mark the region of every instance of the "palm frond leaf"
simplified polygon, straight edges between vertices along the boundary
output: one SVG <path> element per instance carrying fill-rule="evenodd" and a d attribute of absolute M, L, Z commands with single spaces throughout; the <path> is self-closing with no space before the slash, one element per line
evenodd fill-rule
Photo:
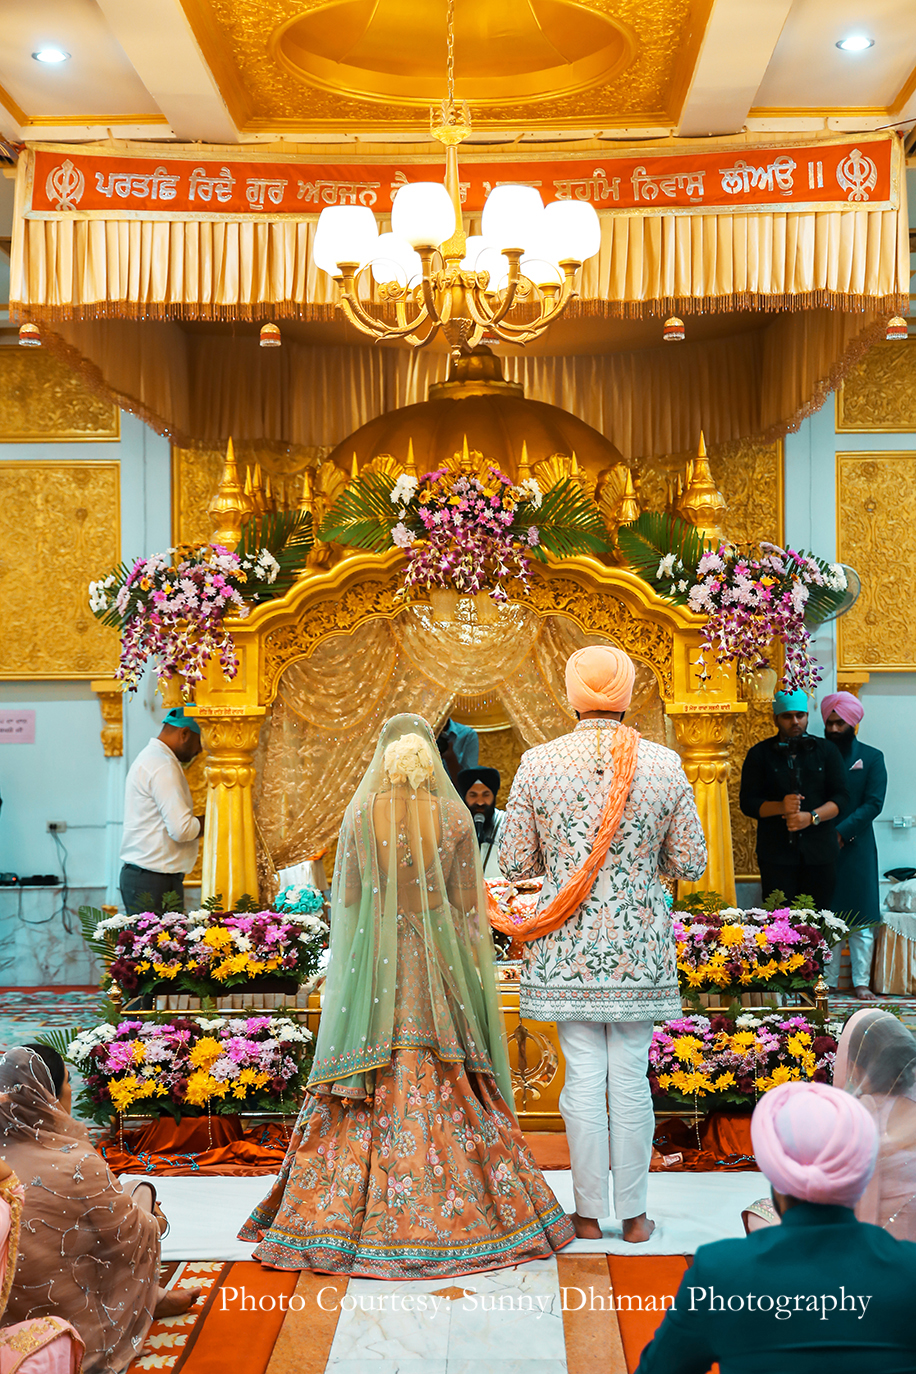
<path fill-rule="evenodd" d="M 262 549 L 266 549 L 278 562 L 279 568 L 275 581 L 268 585 L 252 584 L 244 589 L 247 598 L 255 602 L 277 598 L 285 594 L 305 568 L 307 558 L 314 545 L 314 533 L 312 516 L 307 510 L 298 510 L 273 513 L 249 520 L 244 527 L 236 553 L 240 559 L 256 559 Z"/>
<path fill-rule="evenodd" d="M 610 551 L 611 545 L 607 530 L 596 505 L 573 478 L 566 478 L 547 491 L 538 508 L 526 507 L 521 520 L 517 517 L 516 524 L 529 523 L 538 527 L 540 542 L 530 551 L 543 561 L 548 552 L 561 559 L 587 553 L 601 553 Z"/>
<path fill-rule="evenodd" d="M 65 1029 L 48 1029 L 35 1036 L 33 1043 L 45 1046 L 54 1050 L 60 1055 L 62 1059 L 67 1060 L 70 1045 L 80 1032 L 80 1027 L 69 1027 Z"/>
<path fill-rule="evenodd" d="M 629 567 L 640 577 L 651 585 L 656 586 L 659 563 L 664 557 L 672 553 L 680 560 L 692 581 L 698 562 L 707 544 L 693 525 L 675 516 L 660 512 L 643 512 L 636 520 L 620 528 L 617 537 L 617 544 Z M 666 593 L 671 601 L 686 603 L 686 594 Z"/>
<path fill-rule="evenodd" d="M 99 938 L 95 937 L 95 931 L 100 922 L 106 919 L 108 913 L 90 906 L 81 906 L 78 910 L 78 916 L 84 941 L 97 961 L 107 972 L 115 955 L 115 936 L 109 933 Z"/>
<path fill-rule="evenodd" d="M 376 552 L 385 552 L 392 547 L 391 532 L 400 519 L 398 508 L 390 499 L 395 482 L 392 476 L 381 473 L 369 473 L 351 482 L 325 517 L 319 529 L 319 538 L 326 542 L 336 542 Z"/>

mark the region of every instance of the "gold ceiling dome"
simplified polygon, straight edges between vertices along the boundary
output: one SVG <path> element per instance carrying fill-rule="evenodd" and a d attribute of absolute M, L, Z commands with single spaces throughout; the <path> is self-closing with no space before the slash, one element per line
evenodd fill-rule
<path fill-rule="evenodd" d="M 455 97 L 475 105 L 511 104 L 561 96 L 607 82 L 633 61 L 636 43 L 626 26 L 586 4 L 565 0 L 455 0 Z M 294 76 L 321 89 L 377 101 L 396 100 L 399 105 L 427 106 L 442 99 L 447 0 L 334 0 L 306 8 L 275 30 L 269 42 L 274 57 Z"/>
<path fill-rule="evenodd" d="M 430 387 L 427 401 L 388 412 L 365 424 L 335 449 L 329 458 L 345 471 L 362 473 L 371 464 L 373 470 L 410 471 L 420 477 L 463 454 L 480 455 L 516 481 L 535 476 L 544 489 L 567 476 L 576 476 L 590 495 L 607 483 L 612 468 L 625 479 L 626 467 L 621 453 L 606 437 L 574 415 L 555 406 L 526 398 L 521 384 L 504 380 L 499 359 L 484 347 L 454 361 L 448 381 Z"/>

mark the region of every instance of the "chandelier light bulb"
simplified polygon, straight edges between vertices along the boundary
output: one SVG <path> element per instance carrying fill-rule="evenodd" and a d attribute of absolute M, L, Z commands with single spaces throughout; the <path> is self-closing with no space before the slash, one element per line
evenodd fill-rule
<path fill-rule="evenodd" d="M 411 182 L 400 187 L 393 201 L 391 217 L 392 232 L 414 248 L 433 249 L 450 238 L 455 233 L 456 217 L 451 198 L 444 184 L 440 182 Z"/>
<path fill-rule="evenodd" d="M 558 256 L 554 250 L 554 246 L 549 236 L 541 232 L 536 238 L 530 241 L 526 252 L 520 260 L 520 272 L 536 285 L 562 285 L 563 274 L 558 265 Z"/>
<path fill-rule="evenodd" d="M 489 275 L 488 292 L 498 292 L 504 290 L 508 283 L 510 266 L 509 261 L 498 249 L 481 238 L 481 246 L 475 255 L 474 270 L 481 273 L 486 271 Z"/>
<path fill-rule="evenodd" d="M 539 232 L 544 213 L 544 206 L 539 193 L 535 187 L 520 185 L 498 186 L 491 191 L 485 202 L 481 222 L 482 234 L 486 240 L 502 249 L 527 249 L 529 244 L 535 240 Z"/>
<path fill-rule="evenodd" d="M 490 246 L 485 238 L 481 235 L 468 235 L 466 239 L 465 255 L 461 260 L 459 265 L 462 270 L 470 271 L 483 270 L 478 268 L 478 258 L 482 251 Z"/>
<path fill-rule="evenodd" d="M 581 263 L 595 255 L 600 248 L 601 231 L 599 218 L 593 206 L 586 201 L 557 200 L 545 207 L 543 218 L 543 235 L 550 248 L 550 257 L 557 262 L 571 260 Z"/>
<path fill-rule="evenodd" d="M 323 208 L 318 220 L 313 249 L 313 259 L 318 267 L 333 276 L 337 276 L 339 263 L 357 263 L 362 266 L 373 257 L 378 239 L 378 225 L 370 208 L 357 206 L 334 206 Z"/>
<path fill-rule="evenodd" d="M 380 284 L 397 283 L 399 287 L 416 286 L 422 279 L 422 263 L 419 255 L 404 238 L 392 232 L 385 232 L 378 237 L 370 263 L 370 269 L 374 281 Z"/>

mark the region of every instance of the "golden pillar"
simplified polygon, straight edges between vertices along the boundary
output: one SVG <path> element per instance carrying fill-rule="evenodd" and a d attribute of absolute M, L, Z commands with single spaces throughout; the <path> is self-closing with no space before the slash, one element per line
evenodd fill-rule
<path fill-rule="evenodd" d="M 679 895 L 699 890 L 712 890 L 719 893 L 732 905 L 736 900 L 735 881 L 728 788 L 730 766 L 729 751 L 736 715 L 748 709 L 744 703 L 733 703 L 726 709 L 695 709 L 686 711 L 675 704 L 667 708 L 675 731 L 685 772 L 693 789 L 708 848 L 708 866 L 700 881 L 679 883 Z"/>
<path fill-rule="evenodd" d="M 253 706 L 231 714 L 209 714 L 205 705 L 194 712 L 201 725 L 203 744 L 208 754 L 205 769 L 208 787 L 202 863 L 202 901 L 218 895 L 226 910 L 232 910 L 239 897 L 246 893 L 255 898 L 258 894 L 257 861 L 252 789 L 255 777 L 253 758 L 266 708 Z"/>
<path fill-rule="evenodd" d="M 91 690 L 98 696 L 103 723 L 100 735 L 105 757 L 123 757 L 123 683 L 116 679 L 95 679 L 90 682 Z"/>

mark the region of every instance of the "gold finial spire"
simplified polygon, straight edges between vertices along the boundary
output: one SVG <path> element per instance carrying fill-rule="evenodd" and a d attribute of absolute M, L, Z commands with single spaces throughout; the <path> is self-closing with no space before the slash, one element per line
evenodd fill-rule
<path fill-rule="evenodd" d="M 462 464 L 465 471 L 467 471 L 470 467 L 470 456 L 466 431 L 463 436 L 462 457 Z"/>
<path fill-rule="evenodd" d="M 313 515 L 315 514 L 314 493 L 314 476 L 312 468 L 306 467 L 303 473 L 303 482 L 299 508 Z"/>
<path fill-rule="evenodd" d="M 521 456 L 518 468 L 518 477 L 519 483 L 529 480 L 532 474 L 529 459 L 526 440 L 523 438 Z"/>
<path fill-rule="evenodd" d="M 406 475 L 416 478 L 418 476 L 413 446 L 412 437 L 408 438 L 408 452 L 404 471 Z"/>
<path fill-rule="evenodd" d="M 727 506 L 712 477 L 706 450 L 705 439 L 701 430 L 697 455 L 688 465 L 686 486 L 678 503 L 678 511 L 684 519 L 695 525 L 702 537 L 714 543 L 722 540 L 724 535 L 721 525 Z"/>
<path fill-rule="evenodd" d="M 242 528 L 252 513 L 252 503 L 248 488 L 247 476 L 245 488 L 241 482 L 232 437 L 228 441 L 223 471 L 217 492 L 207 507 L 213 529 L 212 542 L 222 545 L 230 550 L 234 550 L 240 541 Z"/>
<path fill-rule="evenodd" d="M 359 474 L 359 469 L 356 451 L 354 449 L 351 470 L 351 480 L 358 478 Z"/>
<path fill-rule="evenodd" d="M 570 476 L 577 479 L 579 475 L 579 470 L 576 452 L 574 449 L 571 456 L 570 469 Z"/>

